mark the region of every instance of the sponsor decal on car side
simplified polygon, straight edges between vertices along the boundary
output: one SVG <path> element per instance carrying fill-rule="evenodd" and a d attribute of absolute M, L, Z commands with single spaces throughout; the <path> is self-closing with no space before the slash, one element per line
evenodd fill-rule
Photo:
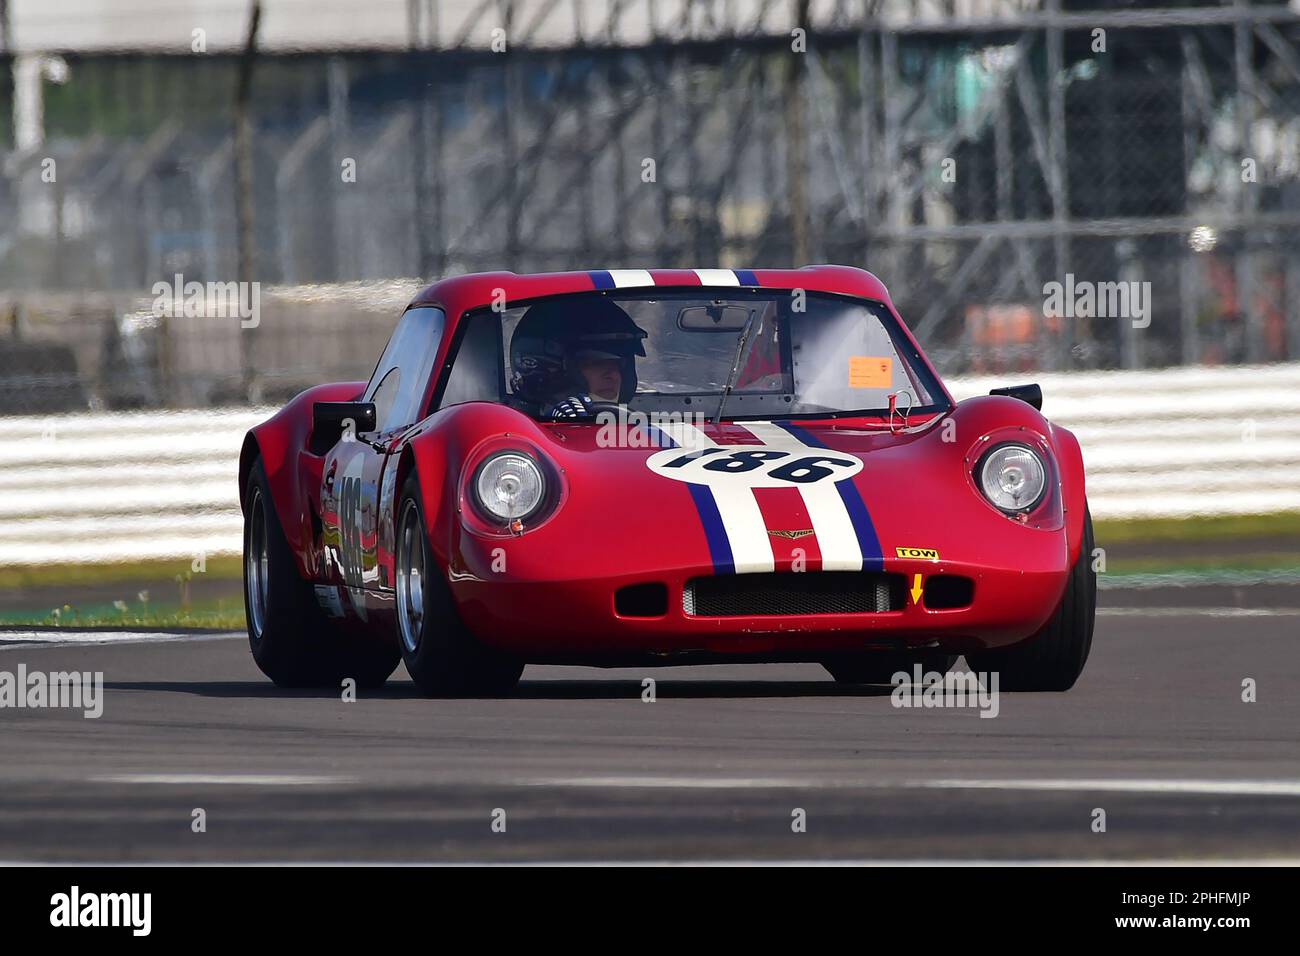
<path fill-rule="evenodd" d="M 896 557 L 900 558 L 934 560 L 938 560 L 940 556 L 937 549 L 908 547 L 895 547 Z"/>

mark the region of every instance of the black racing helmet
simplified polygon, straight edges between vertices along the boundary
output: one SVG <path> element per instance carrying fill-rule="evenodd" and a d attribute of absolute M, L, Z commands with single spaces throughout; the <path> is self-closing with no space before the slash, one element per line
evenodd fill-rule
<path fill-rule="evenodd" d="M 619 402 L 627 402 L 635 393 L 637 385 L 635 357 L 647 355 L 642 341 L 648 336 L 620 306 L 601 295 L 543 300 L 528 309 L 513 332 L 510 345 L 511 390 L 528 402 L 545 403 L 587 388 L 577 366 L 579 359 L 595 357 L 620 359 L 622 378 Z"/>

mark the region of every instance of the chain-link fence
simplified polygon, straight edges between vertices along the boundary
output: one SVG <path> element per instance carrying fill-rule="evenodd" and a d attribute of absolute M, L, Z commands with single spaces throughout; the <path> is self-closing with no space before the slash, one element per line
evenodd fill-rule
<path fill-rule="evenodd" d="M 278 394 L 313 380 L 366 375 L 415 277 L 380 287 L 333 284 L 475 271 L 670 266 L 777 267 L 827 261 L 868 267 L 887 282 L 899 308 L 945 371 L 1007 371 L 1275 361 L 1300 358 L 1300 18 L 1278 5 L 1239 4 L 1154 15 L 1068 12 L 986 26 L 863 22 L 851 29 L 572 49 L 452 50 L 259 56 L 253 81 L 252 278 L 264 285 L 261 323 L 154 315 L 150 291 L 157 282 L 230 282 L 239 279 L 233 108 L 236 56 L 67 55 L 43 82 L 45 143 L 0 160 L 0 396 L 11 407 L 186 405 Z"/>

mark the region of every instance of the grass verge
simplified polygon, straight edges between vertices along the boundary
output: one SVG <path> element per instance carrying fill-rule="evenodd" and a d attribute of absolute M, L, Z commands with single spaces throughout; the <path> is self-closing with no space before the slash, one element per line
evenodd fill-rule
<path fill-rule="evenodd" d="M 1241 572 L 1300 568 L 1300 511 L 1260 515 L 1200 517 L 1174 519 L 1102 520 L 1095 521 L 1096 540 L 1111 552 L 1106 573 L 1116 575 L 1195 571 Z M 185 612 L 176 604 L 145 605 L 132 601 L 125 612 L 113 605 L 76 606 L 78 588 L 122 583 L 124 596 L 151 582 L 166 582 L 187 574 L 198 580 L 189 558 L 100 564 L 70 564 L 0 568 L 0 589 L 67 589 L 58 616 L 49 607 L 0 612 L 0 625 L 114 626 L 147 628 L 210 627 L 241 629 L 245 626 L 242 604 L 237 599 L 197 605 Z M 1148 543 L 1204 545 L 1193 552 L 1138 558 L 1122 558 L 1115 546 Z M 202 579 L 238 582 L 242 573 L 239 555 L 208 556 Z M 1240 542 L 1254 539 L 1269 543 L 1254 553 L 1215 554 L 1214 542 Z M 1299 543 L 1294 551 L 1277 550 L 1277 540 L 1292 537 Z"/>
<path fill-rule="evenodd" d="M 1178 518 L 1116 520 L 1094 520 L 1095 539 L 1106 544 L 1171 542 L 1178 543 L 1204 543 L 1216 541 L 1261 538 L 1295 537 L 1300 541 L 1300 512 L 1283 512 L 1263 515 L 1213 516 Z"/>
<path fill-rule="evenodd" d="M 155 581 L 169 581 L 180 575 L 190 574 L 194 578 L 201 577 L 216 580 L 239 580 L 242 573 L 242 558 L 237 555 L 221 555 L 207 557 L 204 572 L 194 573 L 191 558 L 182 558 L 97 564 L 57 564 L 34 566 L 0 567 L 0 589 L 24 589 L 65 586 L 69 588 L 116 583 L 131 584 Z"/>
<path fill-rule="evenodd" d="M 42 613 L 17 611 L 0 613 L 0 626 L 50 626 L 65 627 L 71 630 L 90 627 L 116 627 L 134 629 L 212 628 L 242 630 L 246 626 L 243 606 L 234 602 L 222 601 L 197 606 L 184 610 L 178 606 L 130 606 L 124 611 L 111 605 L 80 607 L 68 605 Z"/>

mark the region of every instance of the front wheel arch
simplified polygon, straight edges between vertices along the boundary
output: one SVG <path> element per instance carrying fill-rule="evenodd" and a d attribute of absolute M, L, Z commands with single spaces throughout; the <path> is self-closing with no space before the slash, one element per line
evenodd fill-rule
<path fill-rule="evenodd" d="M 398 497 L 394 547 L 395 630 L 403 661 L 418 689 L 426 696 L 494 696 L 508 693 L 516 686 L 523 669 L 522 663 L 483 644 L 462 621 L 442 563 L 431 547 L 427 511 L 417 473 L 413 469 L 407 476 Z M 414 641 L 404 632 L 403 608 L 398 606 L 398 595 L 407 596 L 417 590 L 403 580 L 410 572 L 405 545 L 408 529 L 405 524 L 413 518 L 418 522 L 416 532 L 421 552 L 422 580 L 419 588 L 421 631 Z"/>

